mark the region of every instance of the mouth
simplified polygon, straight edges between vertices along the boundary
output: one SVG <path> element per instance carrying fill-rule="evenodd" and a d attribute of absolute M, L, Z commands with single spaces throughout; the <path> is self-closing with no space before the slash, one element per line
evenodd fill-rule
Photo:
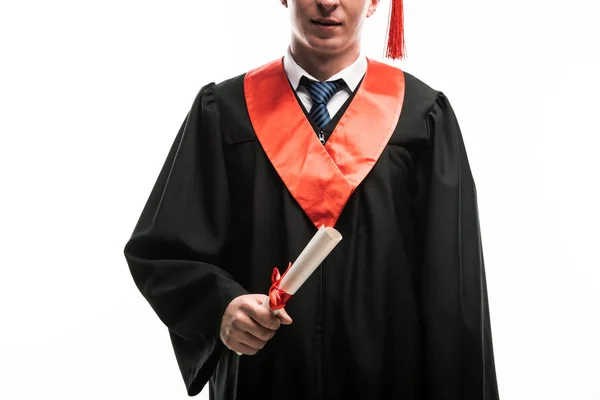
<path fill-rule="evenodd" d="M 342 23 L 334 19 L 328 18 L 318 18 L 314 19 L 310 19 L 312 24 L 324 29 L 334 29 L 334 28 L 342 25 Z"/>

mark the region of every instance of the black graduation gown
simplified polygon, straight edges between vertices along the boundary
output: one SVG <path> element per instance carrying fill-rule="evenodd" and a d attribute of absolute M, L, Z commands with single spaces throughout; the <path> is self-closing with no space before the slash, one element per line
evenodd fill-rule
<path fill-rule="evenodd" d="M 317 230 L 286 188 L 258 142 L 247 114 L 242 76 L 202 88 L 175 139 L 133 233 L 124 250 L 135 283 L 169 331 L 177 361 L 189 395 L 196 395 L 210 382 L 210 399 L 423 399 L 492 400 L 498 397 L 475 187 L 457 120 L 446 97 L 406 72 L 404 105 L 395 131 L 372 170 L 352 194 L 335 226 L 344 238 L 285 307 L 295 322 L 282 328 L 256 356 L 240 356 L 224 347 L 219 338 L 219 326 L 224 310 L 232 299 L 245 293 L 268 293 L 273 266 L 283 269 L 294 260 Z M 325 130 L 330 131 L 346 108 L 351 98 Z"/>

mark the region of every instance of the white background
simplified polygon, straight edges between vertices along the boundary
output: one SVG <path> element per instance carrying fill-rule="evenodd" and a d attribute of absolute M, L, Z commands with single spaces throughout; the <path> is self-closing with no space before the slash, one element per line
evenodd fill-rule
<path fill-rule="evenodd" d="M 288 12 L 277 0 L 181 1 L 2 1 L 0 8 L 0 171 L 1 175 L 0 399 L 187 399 L 166 330 L 134 286 L 122 252 L 177 131 L 201 85 L 232 77 L 283 55 L 289 40 Z M 600 218 L 599 103 L 600 83 L 597 21 L 600 11 L 598 0 L 510 0 L 489 2 L 478 0 L 405 0 L 408 59 L 394 63 L 449 96 L 459 118 L 478 188 L 498 378 L 502 399 L 600 399 L 600 278 L 598 250 Z M 382 60 L 388 2 L 383 0 L 375 17 L 367 22 L 363 44 L 365 55 Z"/>

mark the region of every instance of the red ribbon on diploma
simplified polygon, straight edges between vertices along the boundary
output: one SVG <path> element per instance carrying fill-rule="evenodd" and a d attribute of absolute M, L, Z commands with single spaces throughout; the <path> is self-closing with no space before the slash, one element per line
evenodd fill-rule
<path fill-rule="evenodd" d="M 290 262 L 286 271 L 282 276 L 277 268 L 278 267 L 274 267 L 271 278 L 272 284 L 269 291 L 269 300 L 270 308 L 273 310 L 284 308 L 286 304 L 292 296 L 279 288 L 281 281 L 291 267 L 292 263 Z"/>

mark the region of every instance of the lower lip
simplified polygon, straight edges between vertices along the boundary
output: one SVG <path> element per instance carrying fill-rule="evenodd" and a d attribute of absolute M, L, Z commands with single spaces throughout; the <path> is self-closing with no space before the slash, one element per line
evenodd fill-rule
<path fill-rule="evenodd" d="M 325 31 L 329 31 L 334 30 L 334 29 L 339 27 L 341 25 L 327 25 L 321 24 L 314 22 L 312 22 L 313 24 L 314 25 L 320 29 L 321 29 Z"/>

